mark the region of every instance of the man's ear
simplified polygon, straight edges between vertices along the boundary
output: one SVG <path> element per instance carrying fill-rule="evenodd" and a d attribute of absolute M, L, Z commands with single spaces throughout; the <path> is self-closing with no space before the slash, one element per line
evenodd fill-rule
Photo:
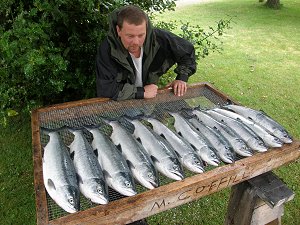
<path fill-rule="evenodd" d="M 121 30 L 117 24 L 116 26 L 116 30 L 119 37 L 120 35 L 118 34 L 122 31 Z"/>

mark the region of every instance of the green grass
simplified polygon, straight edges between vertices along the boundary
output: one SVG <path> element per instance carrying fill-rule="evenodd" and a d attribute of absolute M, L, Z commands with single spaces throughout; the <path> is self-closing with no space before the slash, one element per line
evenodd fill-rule
<path fill-rule="evenodd" d="M 290 133 L 298 140 L 300 136 L 300 93 L 299 89 L 300 79 L 300 28 L 299 24 L 300 18 L 300 1 L 282 0 L 283 6 L 282 10 L 270 10 L 257 1 L 251 0 L 230 0 L 219 1 L 204 4 L 200 4 L 178 8 L 175 12 L 169 12 L 162 15 L 164 20 L 188 21 L 194 24 L 200 24 L 204 29 L 213 24 L 220 19 L 233 16 L 232 28 L 221 38 L 224 43 L 222 54 L 213 53 L 198 62 L 198 71 L 190 78 L 189 83 L 206 81 L 211 83 L 217 88 L 242 104 L 257 109 L 261 109 L 285 126 Z M 226 189 L 220 193 L 213 194 L 197 201 L 154 216 L 147 220 L 154 224 L 223 224 L 226 213 L 230 190 Z M 283 218 L 283 224 L 300 224 L 300 192 L 299 187 L 300 173 L 299 161 L 280 168 L 274 171 L 296 194 L 295 198 L 285 205 L 285 214 Z"/>
<path fill-rule="evenodd" d="M 0 165 L 0 223 L 7 225 L 9 224 L 14 225 L 21 224 L 19 225 L 36 224 L 35 214 L 35 200 L 33 180 L 33 166 L 31 140 L 31 133 L 30 120 L 27 118 L 14 118 L 9 128 L 0 128 L 0 148 L 1 150 Z"/>
<path fill-rule="evenodd" d="M 231 29 L 222 38 L 224 45 L 222 54 L 212 53 L 206 58 L 199 61 L 197 73 L 190 78 L 190 83 L 206 81 L 211 83 L 217 88 L 242 104 L 250 107 L 263 110 L 284 125 L 287 129 L 296 139 L 300 139 L 300 95 L 299 91 L 300 77 L 300 28 L 299 24 L 300 18 L 300 4 L 298 0 L 282 0 L 283 6 L 281 10 L 269 10 L 256 0 L 220 0 L 208 3 L 182 7 L 173 12 L 165 13 L 163 17 L 165 21 L 171 19 L 189 21 L 194 24 L 198 24 L 206 28 L 227 15 L 234 16 L 234 22 Z M 1 151 L 0 164 L 0 224 L 35 224 L 35 201 L 33 179 L 33 169 L 30 122 L 28 118 L 15 118 L 8 128 L 0 128 L 0 147 Z M 199 224 L 212 225 L 223 224 L 226 213 L 230 189 L 227 189 L 203 198 L 199 200 L 153 216 L 148 219 L 150 224 Z M 300 224 L 300 190 L 299 186 L 300 174 L 299 161 L 274 170 L 296 194 L 295 198 L 285 205 L 285 214 L 283 218 L 283 224 Z"/>

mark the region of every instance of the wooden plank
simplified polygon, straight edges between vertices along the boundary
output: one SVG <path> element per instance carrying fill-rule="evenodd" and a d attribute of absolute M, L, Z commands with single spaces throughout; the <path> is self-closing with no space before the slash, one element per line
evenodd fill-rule
<path fill-rule="evenodd" d="M 280 179 L 273 173 L 269 172 L 262 175 L 252 179 L 248 180 L 249 183 L 255 191 L 258 196 L 263 200 L 272 208 L 276 207 L 294 198 L 294 192 L 286 186 L 284 182 Z"/>
<path fill-rule="evenodd" d="M 252 215 L 258 198 L 247 182 L 243 182 L 239 184 L 232 187 L 230 199 L 228 205 L 228 209 L 226 217 L 224 224 L 229 225 L 249 225 L 251 221 Z"/>
<path fill-rule="evenodd" d="M 255 209 L 253 213 L 251 221 L 251 225 L 256 225 L 267 224 L 273 221 L 275 221 L 283 215 L 284 209 L 284 205 L 280 205 L 273 208 L 272 208 L 266 204 L 264 204 L 257 208 Z"/>
<path fill-rule="evenodd" d="M 266 224 L 267 225 L 281 225 L 282 224 L 281 221 L 281 217 L 278 218 L 271 222 Z"/>
<path fill-rule="evenodd" d="M 193 201 L 202 197 L 232 186 L 284 165 L 293 161 L 300 157 L 300 142 L 295 140 L 292 144 L 284 145 L 282 148 L 274 149 L 264 153 L 258 153 L 251 157 L 243 159 L 231 164 L 215 168 L 215 169 L 186 179 L 168 184 L 149 191 L 144 192 L 135 196 L 124 198 L 110 203 L 106 205 L 102 205 L 50 221 L 49 224 L 83 224 L 124 224 L 138 220 L 186 203 Z"/>
<path fill-rule="evenodd" d="M 43 181 L 42 166 L 42 155 L 40 139 L 40 133 L 38 117 L 38 113 L 37 111 L 33 111 L 32 113 L 32 117 L 31 121 L 32 125 L 32 138 L 33 152 L 34 174 L 34 185 L 36 197 L 36 202 L 37 220 L 37 224 L 47 224 L 48 219 L 49 221 L 48 214 L 48 209 L 47 205 L 46 192 Z"/>

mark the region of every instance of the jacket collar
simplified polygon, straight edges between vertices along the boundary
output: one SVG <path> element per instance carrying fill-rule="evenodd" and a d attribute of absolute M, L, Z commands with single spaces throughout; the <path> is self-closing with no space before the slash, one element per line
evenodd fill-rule
<path fill-rule="evenodd" d="M 110 16 L 109 21 L 108 41 L 110 45 L 111 49 L 111 56 L 115 58 L 121 65 L 133 73 L 133 69 L 128 62 L 127 58 L 129 55 L 128 51 L 124 47 L 119 37 L 118 36 L 116 29 L 117 21 L 117 16 L 121 9 L 123 8 L 120 8 L 113 11 Z M 157 43 L 151 22 L 147 16 L 148 21 L 148 25 L 146 31 L 147 33 L 143 48 L 144 48 L 144 57 L 147 57 L 144 62 L 144 69 L 148 70 L 150 64 L 153 60 L 153 59 L 159 48 L 159 44 Z"/>

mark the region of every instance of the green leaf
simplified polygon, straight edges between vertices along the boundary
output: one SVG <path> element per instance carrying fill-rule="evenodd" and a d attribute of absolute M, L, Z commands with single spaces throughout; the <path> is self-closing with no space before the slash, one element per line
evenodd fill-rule
<path fill-rule="evenodd" d="M 8 109 L 7 111 L 7 115 L 10 117 L 17 116 L 19 113 L 16 111 L 12 109 Z"/>

